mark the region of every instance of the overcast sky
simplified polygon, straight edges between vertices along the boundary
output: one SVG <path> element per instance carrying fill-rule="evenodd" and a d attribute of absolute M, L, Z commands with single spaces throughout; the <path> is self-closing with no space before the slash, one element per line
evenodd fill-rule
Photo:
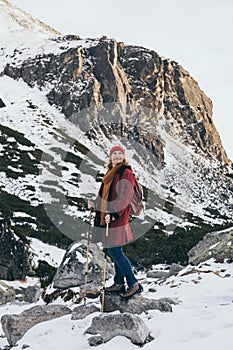
<path fill-rule="evenodd" d="M 63 1 L 55 0 L 9 0 L 14 4 L 53 27 L 64 34 L 77 34 L 84 38 L 91 37 L 99 37 L 106 35 L 128 44 L 140 45 L 154 50 L 164 57 L 168 57 L 180 63 L 198 82 L 201 89 L 210 97 L 214 104 L 213 119 L 222 139 L 223 145 L 229 157 L 233 160 L 233 149 L 232 145 L 233 133 L 233 115 L 231 107 L 233 98 L 233 0 L 119 0 L 115 1 L 107 0 L 67 0 Z"/>

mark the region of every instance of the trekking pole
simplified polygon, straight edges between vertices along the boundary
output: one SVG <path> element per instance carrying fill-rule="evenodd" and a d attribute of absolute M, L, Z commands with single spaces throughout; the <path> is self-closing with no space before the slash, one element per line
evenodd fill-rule
<path fill-rule="evenodd" d="M 104 310 L 105 293 L 105 283 L 106 277 L 107 261 L 107 250 L 105 250 L 104 263 L 104 268 L 103 285 L 102 302 L 101 308 L 101 312 L 105 311 Z M 109 225 L 107 222 L 106 227 L 106 242 L 108 242 L 108 235 Z"/>
<path fill-rule="evenodd" d="M 91 226 L 92 210 L 92 208 L 90 208 L 89 217 L 89 224 L 88 235 L 86 249 L 86 267 L 85 274 L 84 287 L 84 291 L 83 295 L 84 297 L 84 304 L 86 307 L 86 302 L 87 286 L 88 270 L 88 262 L 89 246 L 90 240 Z"/>

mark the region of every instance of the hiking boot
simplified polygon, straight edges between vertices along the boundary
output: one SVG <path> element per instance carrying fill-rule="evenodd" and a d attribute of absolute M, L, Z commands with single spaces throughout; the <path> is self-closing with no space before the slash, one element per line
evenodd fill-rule
<path fill-rule="evenodd" d="M 112 286 L 108 287 L 105 288 L 105 293 L 108 294 L 113 294 L 124 293 L 125 291 L 125 285 L 123 284 L 115 284 L 115 282 Z"/>
<path fill-rule="evenodd" d="M 120 296 L 125 299 L 131 298 L 132 296 L 136 294 L 140 294 L 143 290 L 143 287 L 137 282 L 135 282 L 131 287 L 127 288 L 127 289 L 124 293 L 120 293 Z"/>

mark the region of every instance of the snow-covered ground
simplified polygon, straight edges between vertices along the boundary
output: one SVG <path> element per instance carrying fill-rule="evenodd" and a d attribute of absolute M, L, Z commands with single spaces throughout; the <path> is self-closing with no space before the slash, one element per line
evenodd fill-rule
<path fill-rule="evenodd" d="M 207 350 L 231 349 L 233 341 L 233 263 L 217 263 L 211 259 L 195 267 L 189 265 L 182 270 L 176 277 L 172 276 L 164 283 L 156 286 L 157 292 L 153 293 L 148 292 L 148 289 L 155 280 L 147 278 L 142 274 L 137 275 L 144 287 L 143 296 L 154 299 L 165 297 L 176 298 L 181 302 L 173 307 L 173 313 L 165 313 L 155 310 L 139 316 L 144 320 L 155 339 L 143 347 L 146 350 L 158 349 L 163 350 Z M 44 347 L 49 350 L 61 349 L 66 348 L 70 350 L 81 350 L 90 349 L 88 342 L 89 335 L 83 333 L 89 326 L 93 317 L 98 316 L 98 312 L 88 316 L 83 320 L 71 320 L 71 315 L 66 316 L 39 324 L 30 329 L 18 343 L 18 349 L 25 344 L 29 345 L 31 350 L 40 350 Z M 121 348 L 129 350 L 139 348 L 126 338 L 117 336 L 107 343 L 98 346 L 99 350 L 109 349 L 114 350 Z M 23 303 L 0 305 L 0 315 L 14 313 L 18 314 L 24 310 L 36 305 L 41 305 L 45 303 L 41 300 L 34 304 L 27 304 Z M 53 303 L 63 303 L 72 309 L 77 306 L 69 302 L 65 303 L 60 299 Z M 0 349 L 8 344 L 6 338 L 0 338 Z M 87 302 L 99 304 L 91 299 Z"/>
<path fill-rule="evenodd" d="M 32 261 L 31 262 L 32 265 L 35 269 L 38 265 L 38 261 L 40 260 L 45 261 L 50 265 L 57 268 L 61 263 L 66 250 L 50 245 L 46 244 L 36 238 L 28 237 L 30 241 L 30 247 L 29 251 L 30 251 Z"/>

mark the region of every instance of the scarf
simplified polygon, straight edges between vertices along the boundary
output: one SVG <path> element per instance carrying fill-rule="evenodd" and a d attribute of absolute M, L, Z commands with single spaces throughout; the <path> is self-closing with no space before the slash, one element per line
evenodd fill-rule
<path fill-rule="evenodd" d="M 101 199 L 100 212 L 100 223 L 101 225 L 105 225 L 105 217 L 108 212 L 108 203 L 109 193 L 110 187 L 114 178 L 115 174 L 117 171 L 122 165 L 122 163 L 119 164 L 118 164 L 113 168 L 108 170 L 106 174 L 104 176 L 102 180 L 104 186 L 103 187 Z"/>

